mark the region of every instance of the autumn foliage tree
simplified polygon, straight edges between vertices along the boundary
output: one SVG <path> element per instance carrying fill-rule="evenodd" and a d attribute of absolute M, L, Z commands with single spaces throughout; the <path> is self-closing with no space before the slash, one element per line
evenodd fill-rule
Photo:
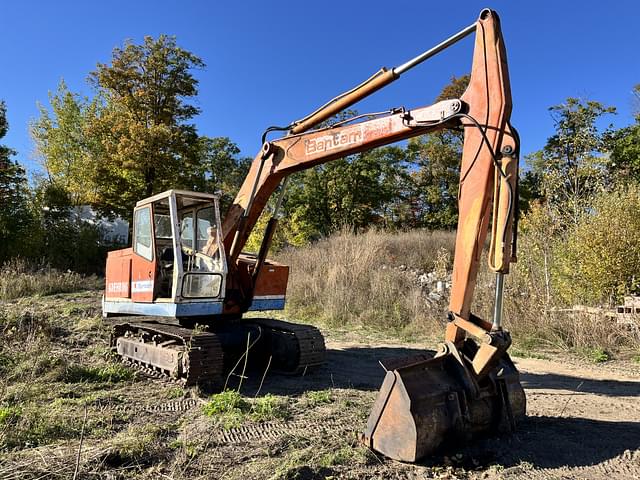
<path fill-rule="evenodd" d="M 187 102 L 197 95 L 198 82 L 191 70 L 205 66 L 199 57 L 177 46 L 175 38 L 162 35 L 158 38 L 146 37 L 140 46 L 129 42 L 122 48 L 114 49 L 111 64 L 99 63 L 96 70 L 89 77 L 96 90 L 104 99 L 105 104 L 100 114 L 88 119 L 87 136 L 99 139 L 96 151 L 99 204 L 126 217 L 134 201 L 174 186 L 189 157 L 197 154 L 198 137 L 195 126 L 190 122 L 200 109 Z"/>

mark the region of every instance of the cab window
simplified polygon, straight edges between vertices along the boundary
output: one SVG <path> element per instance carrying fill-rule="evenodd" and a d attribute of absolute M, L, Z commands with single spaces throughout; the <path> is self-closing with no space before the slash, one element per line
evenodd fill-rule
<path fill-rule="evenodd" d="M 134 251 L 141 256 L 149 260 L 153 260 L 152 237 L 151 214 L 150 206 L 134 211 Z"/>
<path fill-rule="evenodd" d="M 194 235 L 193 220 L 193 213 L 191 212 L 183 214 L 181 225 L 181 230 L 180 234 L 181 242 L 182 246 L 191 249 L 193 248 L 193 239 Z"/>
<path fill-rule="evenodd" d="M 197 215 L 197 247 L 198 251 L 203 251 L 210 240 L 211 237 L 215 239 L 214 232 L 215 228 L 214 211 L 213 206 L 198 210 Z"/>

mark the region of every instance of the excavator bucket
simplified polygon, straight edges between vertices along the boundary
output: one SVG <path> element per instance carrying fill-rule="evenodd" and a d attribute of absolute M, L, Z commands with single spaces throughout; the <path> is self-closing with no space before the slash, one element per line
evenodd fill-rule
<path fill-rule="evenodd" d="M 507 354 L 503 355 L 496 366 L 486 375 L 479 379 L 474 376 L 468 362 L 452 343 L 447 342 L 433 358 L 405 364 L 388 370 L 369 418 L 363 440 L 366 445 L 388 457 L 405 462 L 415 462 L 431 454 L 444 443 L 464 442 L 479 434 L 494 431 L 500 432 L 513 430 L 517 421 L 525 416 L 525 395 L 519 380 L 518 372 Z M 476 350 L 475 346 L 470 343 L 462 350 Z"/>

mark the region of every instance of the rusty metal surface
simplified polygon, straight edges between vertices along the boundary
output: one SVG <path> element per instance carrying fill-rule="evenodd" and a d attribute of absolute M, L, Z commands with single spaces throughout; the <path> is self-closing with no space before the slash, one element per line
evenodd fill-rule
<path fill-rule="evenodd" d="M 117 354 L 124 358 L 149 366 L 159 369 L 172 377 L 177 378 L 183 375 L 185 370 L 183 363 L 185 349 L 183 345 L 171 346 L 164 344 L 157 344 L 149 342 L 145 342 L 139 337 L 124 337 L 119 337 L 116 341 L 116 350 Z"/>
<path fill-rule="evenodd" d="M 224 362 L 221 342 L 214 333 L 206 332 L 199 332 L 174 325 L 161 323 L 155 321 L 121 323 L 113 326 L 111 343 L 115 348 L 120 343 L 124 352 L 130 354 L 125 357 L 147 366 L 161 369 L 172 362 L 172 358 L 178 360 L 171 353 L 167 353 L 168 357 L 161 356 L 159 349 L 171 350 L 180 352 L 180 368 L 175 372 L 182 381 L 189 385 L 195 385 L 201 383 L 221 383 Z M 132 353 L 130 349 L 138 345 L 134 345 L 134 341 L 143 342 L 148 346 Z"/>
<path fill-rule="evenodd" d="M 469 319 L 480 257 L 485 243 L 489 221 L 495 171 L 491 150 L 498 155 L 507 145 L 517 152 L 516 140 L 512 134 L 509 123 L 512 104 L 506 54 L 497 13 L 485 10 L 477 23 L 473 60 L 469 85 L 461 99 L 469 105 L 468 114 L 480 123 L 491 149 L 485 143 L 483 134 L 470 120 L 463 121 L 465 129 L 458 204 L 459 218 L 456 239 L 451 295 L 449 309 L 463 318 Z"/>
<path fill-rule="evenodd" d="M 482 384 L 475 383 L 473 374 L 461 356 L 449 352 L 444 355 L 387 372 L 370 416 L 362 439 L 365 444 L 374 450 L 396 460 L 414 462 L 433 453 L 444 443 L 465 442 L 477 435 L 493 431 L 510 431 L 525 415 L 526 401 L 517 370 L 506 354 L 501 358 L 498 365 Z"/>
<path fill-rule="evenodd" d="M 334 102 L 330 103 L 327 107 L 320 110 L 306 119 L 298 123 L 291 129 L 291 133 L 296 134 L 304 132 L 332 116 L 387 85 L 392 82 L 398 77 L 391 68 L 391 71 L 383 68 L 373 76 L 371 80 L 363 83 L 361 86 L 357 87 L 348 94 L 343 96 Z"/>
<path fill-rule="evenodd" d="M 146 317 L 147 321 L 120 323 L 113 326 L 111 343 L 121 357 L 129 361 L 192 385 L 205 383 L 214 386 L 221 386 L 223 374 L 235 364 L 238 358 L 238 353 L 234 347 L 238 336 L 246 338 L 245 332 L 257 328 L 262 332 L 260 340 L 251 356 L 256 360 L 263 360 L 262 365 L 272 356 L 272 369 L 289 374 L 299 374 L 324 363 L 326 355 L 324 338 L 319 330 L 314 326 L 271 319 L 250 319 L 214 332 L 196 331 L 173 324 L 160 323 L 153 317 Z M 246 350 L 241 348 L 240 355 Z"/>

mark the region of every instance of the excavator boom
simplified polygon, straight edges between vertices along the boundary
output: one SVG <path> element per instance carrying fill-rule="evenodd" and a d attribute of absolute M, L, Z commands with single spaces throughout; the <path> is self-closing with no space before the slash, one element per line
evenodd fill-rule
<path fill-rule="evenodd" d="M 361 439 L 369 447 L 389 457 L 412 462 L 434 451 L 447 439 L 461 438 L 494 429 L 512 429 L 525 412 L 525 398 L 517 371 L 506 352 L 512 342 L 508 332 L 502 328 L 502 300 L 504 279 L 515 256 L 518 162 L 518 133 L 510 126 L 511 96 L 505 50 L 497 13 L 484 9 L 477 21 L 440 44 L 397 67 L 384 68 L 357 87 L 329 101 L 310 115 L 284 128 L 271 128 L 224 220 L 220 223 L 216 195 L 171 190 L 140 201 L 134 210 L 133 247 L 112 252 L 108 255 L 103 315 L 139 315 L 135 323 L 126 317 L 113 329 L 112 346 L 124 358 L 194 384 L 215 377 L 219 379 L 252 349 L 252 357 L 268 361 L 275 369 L 289 373 L 304 372 L 323 363 L 325 349 L 323 337 L 316 327 L 268 319 L 242 318 L 247 311 L 283 309 L 289 267 L 265 259 L 277 224 L 277 212 L 290 174 L 343 157 L 448 127 L 464 130 L 459 193 L 459 215 L 446 339 L 435 355 L 425 355 L 410 362 L 387 362 L 385 378 Z M 329 118 L 399 78 L 404 73 L 463 38 L 476 33 L 469 86 L 463 96 L 416 109 L 395 108 L 383 114 L 354 117 L 327 127 L 313 129 Z M 483 320 L 471 312 L 477 272 L 490 225 L 489 268 L 496 273 L 496 302 L 492 321 Z M 282 192 L 267 226 L 259 253 L 255 256 L 241 252 L 270 198 L 279 187 Z M 285 137 L 272 141 L 265 141 L 270 130 L 287 131 Z M 210 330 L 192 329 L 195 324 L 206 325 Z"/>
<path fill-rule="evenodd" d="M 223 226 L 224 245 L 232 266 L 272 194 L 290 174 L 339 158 L 444 128 L 463 128 L 464 136 L 459 192 L 459 214 L 448 322 L 444 343 L 434 357 L 405 365 L 390 365 L 362 438 L 369 447 L 395 459 L 412 462 L 434 451 L 447 439 L 468 437 L 473 434 L 494 429 L 512 429 L 525 412 L 525 398 L 517 370 L 506 353 L 511 342 L 509 334 L 501 327 L 503 280 L 514 257 L 518 154 L 519 148 L 517 134 L 509 122 L 512 107 L 506 55 L 498 15 L 490 10 L 483 10 L 475 23 L 429 51 L 394 69 L 383 69 L 363 84 L 329 102 L 307 117 L 289 126 L 289 136 L 264 144 L 225 219 Z M 411 110 L 396 109 L 384 116 L 364 121 L 307 131 L 319 123 L 395 80 L 404 72 L 473 32 L 475 36 L 473 61 L 469 85 L 462 97 Z M 480 260 L 490 224 L 492 224 L 488 266 L 496 273 L 496 305 L 492 322 L 473 315 L 471 308 Z M 273 218 L 254 269 L 259 270 L 275 226 Z M 251 292 L 251 285 L 243 285 L 243 291 Z"/>

